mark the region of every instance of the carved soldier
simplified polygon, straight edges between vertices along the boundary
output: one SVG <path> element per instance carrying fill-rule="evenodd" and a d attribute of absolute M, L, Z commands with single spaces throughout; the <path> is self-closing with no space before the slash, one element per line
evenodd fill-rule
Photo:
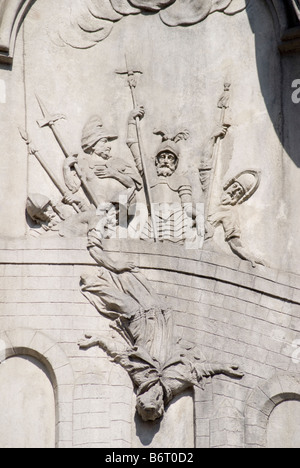
<path fill-rule="evenodd" d="M 192 220 L 196 218 L 196 211 L 193 205 L 192 192 L 192 187 L 187 177 L 177 172 L 180 158 L 179 141 L 188 139 L 189 135 L 189 131 L 185 130 L 173 136 L 166 131 L 154 131 L 154 133 L 162 137 L 162 141 L 156 153 L 155 160 L 156 173 L 153 174 L 150 180 L 150 188 L 156 223 L 160 241 L 168 241 L 176 243 L 183 243 L 186 239 L 186 230 L 194 224 Z M 127 143 L 131 151 L 137 167 L 141 175 L 143 175 L 143 167 L 140 154 L 135 122 L 136 118 L 142 119 L 145 114 L 144 108 L 142 106 L 133 110 L 130 116 L 128 126 L 128 138 Z M 150 220 L 142 233 L 142 238 L 152 237 L 152 229 Z M 195 230 L 193 235 L 197 236 Z"/>
<path fill-rule="evenodd" d="M 82 292 L 90 302 L 100 313 L 114 321 L 114 328 L 123 339 L 121 342 L 111 338 L 87 335 L 79 343 L 80 348 L 87 349 L 94 346 L 100 346 L 119 364 L 128 372 L 137 390 L 137 410 L 144 421 L 153 421 L 163 416 L 165 407 L 174 397 L 194 385 L 202 387 L 204 379 L 218 374 L 222 374 L 235 378 L 244 377 L 236 365 L 211 364 L 206 361 L 200 350 L 190 344 L 186 345 L 177 339 L 173 317 L 174 313 L 160 298 L 140 271 L 130 262 L 120 260 L 116 262 L 104 251 L 102 238 L 108 230 L 110 224 L 114 224 L 114 219 L 107 209 L 107 215 L 103 217 L 97 227 L 98 231 L 91 229 L 88 240 L 88 250 L 101 268 L 97 275 L 82 275 Z"/>
<path fill-rule="evenodd" d="M 64 169 L 65 181 L 68 188 L 74 193 L 78 191 L 81 185 L 86 189 L 95 206 L 115 200 L 119 194 L 126 194 L 129 203 L 132 199 L 135 191 L 141 189 L 142 185 L 140 176 L 129 163 L 120 158 L 111 156 L 111 143 L 118 138 L 105 128 L 99 116 L 93 116 L 88 121 L 83 130 L 81 143 L 83 152 L 78 157 L 68 158 Z M 77 164 L 77 173 L 80 177 L 74 178 L 74 173 L 70 170 Z"/>
<path fill-rule="evenodd" d="M 46 235 L 59 234 L 59 236 L 68 238 L 75 237 L 82 237 L 86 236 L 90 225 L 96 215 L 96 208 L 89 206 L 80 199 L 70 195 L 64 198 L 62 201 L 54 202 L 44 195 L 40 194 L 30 194 L 27 199 L 26 206 L 26 210 L 28 215 L 36 225 L 30 230 L 30 234 L 35 237 L 42 235 Z M 81 211 L 76 214 L 68 207 L 72 204 L 76 204 Z"/>
<path fill-rule="evenodd" d="M 244 171 L 229 181 L 225 184 L 219 206 L 213 214 L 209 215 L 206 226 L 206 241 L 210 239 L 214 236 L 215 230 L 220 224 L 223 228 L 225 236 L 225 240 L 229 245 L 232 251 L 238 256 L 243 259 L 251 262 L 254 268 L 257 264 L 264 265 L 263 260 L 254 256 L 247 250 L 242 241 L 240 222 L 237 207 L 245 202 L 255 193 L 259 186 L 260 182 L 260 176 L 258 172 L 254 171 Z"/>

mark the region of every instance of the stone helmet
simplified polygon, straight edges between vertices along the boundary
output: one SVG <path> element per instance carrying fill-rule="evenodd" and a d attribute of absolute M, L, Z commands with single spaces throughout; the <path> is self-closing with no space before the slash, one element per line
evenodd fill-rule
<path fill-rule="evenodd" d="M 253 170 L 248 170 L 240 173 L 235 177 L 229 180 L 223 188 L 225 192 L 229 187 L 235 183 L 238 183 L 242 187 L 244 191 L 244 195 L 240 199 L 237 204 L 241 204 L 248 200 L 257 190 L 260 184 L 261 178 L 261 172 Z"/>
<path fill-rule="evenodd" d="M 91 153 L 94 147 L 101 139 L 105 138 L 109 141 L 116 140 L 118 137 L 104 127 L 102 120 L 99 116 L 95 115 L 90 118 L 86 124 L 83 129 L 81 143 L 83 151 L 87 153 Z"/>
<path fill-rule="evenodd" d="M 190 134 L 187 129 L 179 132 L 172 136 L 168 130 L 164 129 L 165 130 L 154 130 L 154 134 L 162 137 L 162 141 L 156 152 L 155 158 L 156 162 L 159 155 L 165 152 L 169 152 L 173 154 L 176 158 L 178 166 L 180 155 L 180 150 L 178 144 L 181 140 L 186 140 L 189 138 Z"/>
<path fill-rule="evenodd" d="M 42 215 L 49 204 L 51 204 L 51 200 L 48 197 L 41 194 L 30 194 L 27 199 L 26 205 L 26 209 L 28 214 L 32 220 L 37 221 L 35 220 L 39 220 L 40 216 Z"/>

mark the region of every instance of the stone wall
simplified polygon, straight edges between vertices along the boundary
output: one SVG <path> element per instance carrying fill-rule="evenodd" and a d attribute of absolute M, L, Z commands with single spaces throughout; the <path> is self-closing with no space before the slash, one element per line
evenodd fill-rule
<path fill-rule="evenodd" d="M 161 246 L 149 246 L 145 243 L 106 241 L 105 248 L 113 254 L 123 252 L 132 258 L 172 309 L 182 338 L 200 343 L 209 362 L 226 362 L 239 364 L 245 374 L 243 380 L 233 380 L 220 376 L 208 381 L 205 391 L 196 388 L 194 398 L 195 405 L 194 420 L 195 442 L 196 447 L 236 447 L 266 445 L 267 420 L 275 406 L 288 399 L 299 400 L 299 325 L 300 279 L 294 275 L 260 267 L 254 269 L 246 263 L 237 259 L 208 252 L 186 251 L 180 248 Z M 80 350 L 76 344 L 85 332 L 104 332 L 108 330 L 108 320 L 100 316 L 79 291 L 80 275 L 96 268 L 86 251 L 84 240 L 73 241 L 72 245 L 64 239 L 1 242 L 0 248 L 1 296 L 1 315 L 0 320 L 2 349 L 2 365 L 5 366 L 5 359 L 13 356 L 30 355 L 40 360 L 49 370 L 55 392 L 57 409 L 57 445 L 79 447 L 130 447 L 134 445 L 151 446 L 151 440 L 144 438 L 142 425 L 135 418 L 132 384 L 126 372 L 120 367 L 112 364 L 101 349 Z M 182 440 L 190 447 L 192 434 L 184 438 L 187 426 L 178 424 L 179 439 L 171 439 L 167 421 L 166 426 L 160 436 L 160 446 L 182 446 Z M 175 411 L 180 399 L 166 411 Z M 152 427 L 154 444 L 156 430 Z M 186 395 L 187 406 L 191 396 Z"/>
<path fill-rule="evenodd" d="M 299 231 L 300 164 L 299 103 L 291 99 L 300 77 L 297 53 L 300 49 L 300 12 L 297 2 L 246 0 L 160 0 L 51 0 L 51 10 L 48 0 L 0 0 L 0 123 L 1 127 L 0 206 L 0 446 L 36 444 L 63 447 L 270 447 L 278 445 L 299 445 L 300 359 L 300 306 Z M 95 272 L 97 266 L 87 252 L 85 228 L 91 220 L 70 216 L 70 177 L 77 174 L 79 201 L 73 200 L 73 208 L 85 218 L 87 207 L 102 205 L 86 178 L 90 168 L 98 189 L 106 178 L 107 188 L 140 188 L 139 182 L 123 172 L 140 162 L 131 149 L 133 123 L 133 100 L 145 107 L 145 115 L 139 110 L 136 136 L 148 174 L 135 197 L 143 205 L 154 191 L 159 202 L 172 202 L 175 195 L 183 209 L 186 197 L 198 208 L 197 250 L 153 242 L 104 240 L 103 245 L 115 263 L 124 257 L 137 266 L 172 311 L 180 338 L 200 348 L 209 363 L 219 362 L 239 366 L 244 373 L 243 379 L 231 379 L 223 374 L 207 379 L 205 389 L 191 388 L 174 397 L 160 421 L 144 423 L 135 411 L 136 393 L 128 373 L 110 360 L 102 348 L 80 349 L 77 342 L 87 334 L 109 336 L 111 321 L 100 314 L 80 292 L 80 275 Z M 92 156 L 97 139 L 86 152 L 82 143 L 83 130 L 95 113 L 117 138 L 110 149 Z M 157 174 L 159 135 L 175 144 L 175 127 L 183 139 L 175 149 L 170 175 Z M 33 193 L 48 199 L 36 217 L 27 207 Z M 169 330 L 164 310 L 160 310 L 163 332 L 169 331 L 171 339 L 162 345 L 172 350 L 173 335 Z M 139 301 L 135 319 L 152 321 Z M 97 230 L 99 244 L 105 232 L 105 213 L 101 211 L 102 229 Z M 40 433 L 27 438 L 26 427 L 42 427 Z M 56 234 L 60 224 L 72 219 L 71 228 Z M 73 173 L 73 168 L 83 156 L 86 166 Z M 161 367 L 157 372 L 161 388 L 166 398 Z M 48 204 L 58 224 L 44 214 Z M 202 249 L 205 223 L 209 239 Z M 137 81 L 133 86 L 130 66 L 136 71 Z M 104 203 L 114 199 L 103 189 Z M 151 309 L 156 320 L 159 301 Z M 251 263 L 263 263 L 269 266 L 252 268 Z M 196 356 L 189 364 L 196 373 Z M 90 155 L 98 160 L 90 167 Z M 190 374 L 183 381 L 191 385 Z M 217 216 L 215 223 L 209 215 Z"/>

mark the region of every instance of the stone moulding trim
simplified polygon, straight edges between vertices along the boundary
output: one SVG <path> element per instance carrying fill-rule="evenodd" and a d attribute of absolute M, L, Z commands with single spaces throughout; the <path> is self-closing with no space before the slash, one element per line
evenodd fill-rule
<path fill-rule="evenodd" d="M 13 62 L 14 52 L 17 35 L 24 19 L 36 0 L 0 0 L 0 63 L 6 63 L 10 64 Z M 287 14 L 282 0 L 266 0 L 266 2 L 270 8 L 278 25 L 282 33 L 287 27 Z"/>
<path fill-rule="evenodd" d="M 17 35 L 20 28 L 25 17 L 32 6 L 37 0 L 0 0 L 0 62 L 12 64 Z"/>
<path fill-rule="evenodd" d="M 73 418 L 73 400 L 74 378 L 73 371 L 67 357 L 61 347 L 44 333 L 31 329 L 15 329 L 0 333 L 0 339 L 1 347 L 0 354 L 0 365 L 7 359 L 18 356 L 31 356 L 38 360 L 47 369 L 54 391 L 56 408 L 56 448 L 72 448 Z"/>
<path fill-rule="evenodd" d="M 105 250 L 112 253 L 123 253 L 129 255 L 131 260 L 142 269 L 156 270 L 176 272 L 201 278 L 206 278 L 255 292 L 300 306 L 300 276 L 298 275 L 259 266 L 255 269 L 248 263 L 233 256 L 206 251 L 190 250 L 165 244 L 161 245 L 149 245 L 141 241 L 120 241 L 110 240 L 103 242 Z M 5 265 L 96 265 L 86 250 L 86 241 L 82 239 L 74 239 L 71 244 L 67 239 L 46 239 L 48 240 L 12 241 L 0 241 L 0 275 L 5 275 Z"/>
<path fill-rule="evenodd" d="M 246 448 L 265 448 L 267 445 L 267 427 L 269 419 L 275 407 L 284 402 L 292 400 L 300 402 L 300 375 L 276 374 L 275 376 L 252 391 L 247 401 L 245 409 L 245 438 Z"/>

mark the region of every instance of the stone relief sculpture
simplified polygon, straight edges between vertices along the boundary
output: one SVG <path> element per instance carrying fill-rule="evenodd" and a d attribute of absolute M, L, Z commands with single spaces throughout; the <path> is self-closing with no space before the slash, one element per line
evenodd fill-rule
<path fill-rule="evenodd" d="M 28 156 L 33 155 L 38 161 L 61 194 L 62 199 L 55 201 L 51 200 L 46 195 L 35 193 L 29 195 L 26 202 L 26 213 L 34 224 L 29 233 L 34 236 L 57 234 L 63 237 L 79 237 L 87 235 L 89 222 L 96 215 L 96 208 L 90 205 L 88 201 L 78 196 L 74 196 L 66 187 L 62 185 L 56 175 L 46 162 L 44 158 L 41 154 L 34 146 L 25 130 L 20 129 L 20 134 L 25 141 L 28 147 Z"/>
<path fill-rule="evenodd" d="M 66 44 L 74 47 L 83 49 L 92 47 L 109 36 L 113 28 L 114 24 L 121 20 L 128 15 L 136 15 L 147 12 L 147 13 L 158 14 L 165 25 L 173 27 L 180 26 L 189 26 L 201 22 L 211 14 L 218 12 L 228 15 L 234 15 L 244 10 L 248 4 L 247 0 L 162 0 L 78 0 L 72 2 L 71 11 L 71 22 L 67 21 L 61 25 L 58 35 L 61 44 Z"/>
<path fill-rule="evenodd" d="M 221 154 L 221 142 L 226 136 L 231 125 L 226 121 L 226 112 L 230 105 L 230 94 L 231 84 L 225 81 L 224 87 L 224 91 L 218 102 L 218 107 L 221 112 L 219 123 L 211 137 L 202 155 L 199 168 L 199 175 L 202 188 L 205 198 L 205 242 L 210 241 L 214 236 L 215 230 L 220 224 L 223 228 L 225 236 L 225 240 L 229 245 L 233 253 L 242 259 L 250 262 L 254 268 L 258 265 L 264 265 L 264 261 L 249 252 L 242 241 L 241 230 L 237 206 L 242 204 L 250 198 L 257 190 L 260 184 L 261 176 L 260 172 L 251 170 L 247 170 L 240 173 L 225 184 L 221 198 L 216 207 L 213 201 L 213 193 L 218 192 L 219 186 L 219 182 L 216 178 L 217 171 Z"/>
<path fill-rule="evenodd" d="M 220 203 L 215 212 L 208 216 L 206 227 L 206 240 L 213 238 L 216 227 L 222 225 L 225 236 L 225 240 L 229 245 L 232 251 L 243 260 L 250 261 L 254 268 L 257 264 L 264 265 L 263 260 L 251 254 L 243 244 L 238 212 L 237 207 L 245 202 L 255 193 L 259 186 L 260 182 L 260 174 L 256 171 L 247 170 L 241 173 L 227 182 L 223 188 L 223 193 L 221 197 Z"/>
<path fill-rule="evenodd" d="M 153 218 L 149 220 L 142 233 L 141 238 L 153 238 L 153 222 L 155 225 L 157 240 L 162 241 L 169 241 L 175 243 L 185 243 L 183 242 L 197 234 L 192 230 L 193 223 L 196 219 L 197 215 L 192 196 L 192 188 L 188 178 L 177 173 L 180 156 L 179 142 L 189 139 L 189 133 L 186 129 L 178 132 L 174 135 L 165 129 L 163 130 L 155 130 L 154 134 L 159 135 L 162 140 L 156 152 L 155 159 L 155 165 L 156 173 L 150 178 L 149 190 L 151 193 L 151 201 L 153 205 Z M 128 138 L 127 142 L 140 173 L 143 174 L 143 165 L 141 160 L 140 147 L 138 143 L 135 120 L 137 117 L 142 120 L 145 114 L 144 108 L 141 106 L 133 110 L 130 116 L 128 126 Z"/>
<path fill-rule="evenodd" d="M 89 223 L 91 222 L 103 203 L 122 200 L 126 207 L 134 200 L 135 192 L 142 189 L 142 181 L 138 173 L 130 164 L 119 158 L 111 158 L 111 142 L 118 138 L 105 128 L 100 117 L 96 116 L 91 117 L 83 129 L 82 140 L 82 152 L 78 155 L 73 155 L 67 150 L 62 137 L 56 127 L 56 121 L 64 117 L 60 115 L 51 115 L 38 97 L 44 119 L 38 122 L 40 127 L 49 126 L 66 158 L 63 168 L 65 187 L 47 163 L 45 159 L 32 143 L 24 130 L 20 129 L 21 136 L 28 146 L 28 153 L 36 158 L 61 194 L 63 198 L 57 202 L 53 201 L 41 194 L 31 194 L 28 198 L 26 207 L 28 216 L 42 229 L 36 227 L 30 231 L 33 235 L 57 233 L 63 237 L 71 237 L 86 236 Z M 66 205 L 72 206 L 73 210 L 67 210 Z M 82 187 L 82 194 L 78 192 Z"/>
<path fill-rule="evenodd" d="M 206 378 L 221 374 L 237 379 L 244 377 L 237 365 L 227 365 L 207 362 L 200 350 L 190 343 L 185 343 L 176 336 L 176 328 L 173 321 L 173 311 L 166 306 L 134 264 L 122 261 L 114 262 L 103 249 L 102 238 L 106 237 L 110 226 L 115 224 L 115 217 L 111 214 L 109 205 L 105 215 L 95 227 L 91 228 L 88 238 L 88 250 L 101 268 L 96 275 L 83 275 L 81 279 L 81 291 L 99 313 L 114 321 L 111 326 L 119 334 L 119 338 L 94 336 L 87 334 L 78 344 L 81 349 L 87 349 L 94 346 L 99 346 L 117 363 L 127 371 L 132 380 L 137 392 L 137 411 L 144 421 L 153 421 L 162 417 L 166 406 L 174 397 L 190 387 L 197 386 L 202 388 Z"/>
<path fill-rule="evenodd" d="M 130 236 L 137 239 L 176 243 L 183 245 L 187 242 L 194 243 L 194 248 L 202 248 L 203 233 L 201 229 L 203 222 L 203 213 L 198 214 L 189 179 L 177 171 L 180 158 L 180 142 L 188 140 L 190 135 L 188 129 L 172 132 L 166 128 L 161 130 L 156 129 L 153 133 L 161 138 L 161 142 L 155 153 L 154 164 L 144 152 L 140 122 L 145 118 L 145 110 L 143 106 L 138 106 L 135 91 L 137 84 L 136 75 L 142 72 L 129 68 L 126 58 L 127 70 L 116 72 L 127 76 L 134 107 L 129 117 L 127 143 L 136 167 L 127 160 L 112 156 L 112 143 L 119 137 L 106 128 L 99 116 L 92 116 L 83 128 L 81 140 L 81 151 L 77 154 L 71 154 L 67 148 L 57 126 L 57 121 L 65 117 L 61 114 L 51 115 L 39 97 L 37 97 L 43 116 L 38 123 L 41 128 L 49 126 L 65 157 L 63 168 L 64 185 L 48 165 L 40 152 L 36 150 L 25 131 L 21 130 L 21 135 L 27 144 L 29 153 L 37 159 L 61 194 L 62 198 L 57 202 L 49 199 L 41 194 L 31 194 L 27 201 L 27 214 L 35 224 L 31 233 L 35 235 L 42 234 L 52 235 L 56 233 L 63 237 L 86 236 L 96 215 L 103 211 L 103 205 L 109 202 L 119 206 L 118 222 L 120 222 L 120 203 L 125 207 L 125 226 L 127 230 L 130 217 L 128 209 L 132 204 L 135 208 L 136 194 L 143 189 L 146 203 L 145 207 L 148 214 L 139 233 L 135 231 L 134 222 Z M 225 239 L 234 254 L 245 260 L 250 261 L 254 268 L 258 264 L 264 265 L 263 260 L 250 253 L 243 243 L 237 207 L 252 196 L 260 185 L 260 174 L 256 171 L 243 171 L 224 186 L 220 202 L 216 204 L 213 199 L 219 191 L 220 177 L 216 175 L 221 156 L 221 142 L 226 136 L 230 125 L 226 119 L 226 112 L 229 107 L 231 84 L 225 81 L 223 93 L 218 101 L 220 112 L 220 120 L 202 156 L 199 168 L 200 181 L 205 198 L 205 210 L 206 242 L 212 239 L 216 228 L 220 225 L 224 228 Z"/>
<path fill-rule="evenodd" d="M 103 125 L 101 118 L 98 116 L 94 116 L 89 119 L 83 130 L 82 137 L 82 148 L 83 152 L 78 157 L 74 156 L 67 159 L 64 168 L 64 174 L 66 185 L 73 193 L 77 193 L 81 185 L 88 188 L 88 192 L 91 196 L 92 200 L 96 207 L 103 203 L 117 199 L 121 193 L 126 196 L 128 203 L 132 201 L 135 191 L 142 189 L 142 182 L 140 177 L 130 164 L 119 158 L 115 158 L 111 156 L 111 142 L 119 138 L 111 134 Z M 76 169 L 78 177 L 76 182 L 70 171 L 75 165 L 78 167 Z"/>

